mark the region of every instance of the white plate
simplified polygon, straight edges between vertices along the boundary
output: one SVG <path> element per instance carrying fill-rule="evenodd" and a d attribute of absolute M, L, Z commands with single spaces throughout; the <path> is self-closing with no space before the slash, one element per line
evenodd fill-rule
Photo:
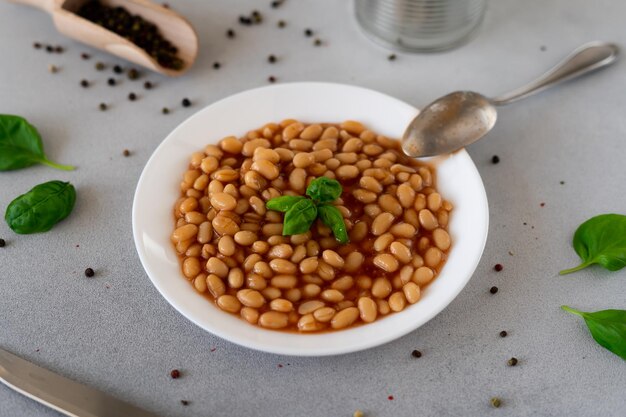
<path fill-rule="evenodd" d="M 266 352 L 300 356 L 318 356 L 348 353 L 380 345 L 400 337 L 423 325 L 446 307 L 460 292 L 473 274 L 483 252 L 488 230 L 488 208 L 484 186 L 475 165 L 464 150 L 442 160 L 437 168 L 438 188 L 442 195 L 454 205 L 449 226 L 453 242 L 449 257 L 441 273 L 423 292 L 421 300 L 402 311 L 366 325 L 335 332 L 305 335 L 267 330 L 251 325 L 239 318 L 221 311 L 196 292 L 182 275 L 178 259 L 169 238 L 173 228 L 172 206 L 179 196 L 179 185 L 192 153 L 229 135 L 241 135 L 268 122 L 291 118 L 309 122 L 339 122 L 349 119 L 361 121 L 371 130 L 398 139 L 410 120 L 418 113 L 417 109 L 401 101 L 375 91 L 348 85 L 306 82 L 263 87 L 243 92 L 221 100 L 197 112 L 173 131 L 155 151 L 143 171 L 135 193 L 132 216 L 134 239 L 141 262 L 153 283 L 169 303 L 190 320 L 205 330 L 234 343 Z"/>

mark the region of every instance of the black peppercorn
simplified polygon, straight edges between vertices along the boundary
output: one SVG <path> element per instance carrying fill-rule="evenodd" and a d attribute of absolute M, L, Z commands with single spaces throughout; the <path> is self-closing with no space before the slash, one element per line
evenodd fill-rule
<path fill-rule="evenodd" d="M 136 94 L 131 92 L 130 94 L 129 92 L 128 99 L 131 101 L 135 101 L 137 98 Z"/>
<path fill-rule="evenodd" d="M 167 107 L 163 107 L 165 108 L 162 108 L 162 114 L 169 114 L 170 111 L 169 110 Z"/>
<path fill-rule="evenodd" d="M 275 0 L 271 2 L 271 7 L 273 8 L 277 8 L 282 5 L 282 4 L 284 0 Z"/>
<path fill-rule="evenodd" d="M 148 89 L 152 89 L 153 85 L 150 81 L 146 81 L 145 83 L 144 81 L 144 88 L 150 90 Z"/>
<path fill-rule="evenodd" d="M 97 62 L 95 65 L 95 69 L 99 71 L 101 71 L 105 69 L 106 68 L 105 64 L 101 62 Z"/>
<path fill-rule="evenodd" d="M 106 103 L 100 103 L 99 105 L 99 109 L 102 111 L 106 111 L 107 110 L 107 106 Z"/>
<path fill-rule="evenodd" d="M 114 78 L 110 78 L 107 80 L 107 84 L 110 86 L 115 86 L 116 84 L 116 80 Z"/>
<path fill-rule="evenodd" d="M 6 245 L 6 241 L 4 239 L 0 238 L 0 247 L 5 247 Z"/>
<path fill-rule="evenodd" d="M 280 28 L 284 28 L 286 26 L 286 22 L 284 20 L 280 20 L 277 22 L 277 26 Z"/>
<path fill-rule="evenodd" d="M 84 273 L 86 277 L 93 277 L 95 274 L 94 270 L 91 268 L 87 268 L 84 272 Z"/>
<path fill-rule="evenodd" d="M 230 38 L 234 38 L 235 36 L 235 31 L 232 29 L 228 29 L 226 33 L 227 37 Z"/>
<path fill-rule="evenodd" d="M 64 48 L 60 46 L 56 46 L 54 49 L 55 52 L 58 53 L 62 53 L 64 50 Z"/>
<path fill-rule="evenodd" d="M 269 55 L 268 58 L 268 62 L 271 63 L 275 63 L 277 60 L 276 56 L 272 55 Z"/>
<path fill-rule="evenodd" d="M 510 366 L 515 366 L 519 363 L 518 362 L 517 358 L 513 357 L 507 361 L 507 365 Z"/>
<path fill-rule="evenodd" d="M 503 338 L 507 336 L 508 334 L 507 332 L 503 330 L 503 332 L 502 330 L 499 334 L 499 336 Z"/>
<path fill-rule="evenodd" d="M 189 405 L 189 401 L 187 400 L 182 400 L 180 401 L 183 406 L 185 406 Z"/>
<path fill-rule="evenodd" d="M 305 36 L 309 37 L 313 35 L 313 31 L 312 30 L 307 28 L 304 32 Z"/>
<path fill-rule="evenodd" d="M 274 83 L 276 80 L 277 79 L 273 76 L 269 76 L 268 79 L 268 80 L 270 83 Z"/>
<path fill-rule="evenodd" d="M 81 53 L 81 57 L 83 60 L 87 60 L 90 59 L 90 55 L 86 53 Z"/>
<path fill-rule="evenodd" d="M 498 272 L 502 271 L 503 269 L 503 265 L 498 263 L 494 265 L 494 270 Z"/>
<path fill-rule="evenodd" d="M 123 152 L 123 156 L 126 157 L 130 156 L 130 151 L 128 149 L 124 149 Z"/>
<path fill-rule="evenodd" d="M 140 74 L 138 70 L 134 68 L 133 68 L 128 71 L 128 78 L 131 80 L 135 80 L 139 78 L 140 76 Z"/>
<path fill-rule="evenodd" d="M 314 46 L 321 46 L 322 44 L 322 43 L 321 39 L 317 38 L 319 39 L 315 39 L 314 44 Z"/>
<path fill-rule="evenodd" d="M 413 350 L 411 354 L 414 358 L 420 358 L 422 355 L 422 353 L 418 350 Z"/>
<path fill-rule="evenodd" d="M 491 161 L 493 164 L 497 164 L 501 161 L 500 160 L 499 156 L 495 155 L 494 155 L 491 160 Z"/>
<path fill-rule="evenodd" d="M 48 44 L 45 48 L 48 53 L 50 53 L 54 52 L 54 50 L 53 46 L 49 45 Z"/>
<path fill-rule="evenodd" d="M 494 286 L 490 288 L 490 293 L 492 294 L 496 294 L 498 291 L 498 287 Z"/>
<path fill-rule="evenodd" d="M 176 379 L 180 377 L 180 371 L 177 369 L 173 369 L 170 373 L 170 375 L 172 379 Z"/>
<path fill-rule="evenodd" d="M 501 405 L 501 400 L 499 398 L 495 397 L 493 398 L 491 398 L 490 401 L 491 405 L 495 408 L 499 408 Z"/>
<path fill-rule="evenodd" d="M 191 102 L 188 98 L 184 98 L 182 101 L 182 105 L 183 107 L 187 107 L 191 106 L 192 103 Z"/>
<path fill-rule="evenodd" d="M 117 74 L 121 74 L 123 71 L 122 67 L 120 65 L 116 65 L 113 67 L 113 71 Z"/>
<path fill-rule="evenodd" d="M 395 54 L 391 54 L 388 56 L 388 60 L 391 61 L 392 61 L 396 60 L 397 56 Z"/>
<path fill-rule="evenodd" d="M 87 80 L 83 79 L 82 81 L 81 79 L 80 85 L 85 88 L 89 86 L 89 82 Z"/>
<path fill-rule="evenodd" d="M 34 48 L 37 49 L 41 49 L 42 46 L 41 43 L 37 42 L 34 42 L 33 45 Z"/>
<path fill-rule="evenodd" d="M 219 69 L 221 66 L 222 65 L 218 62 L 214 62 L 213 67 L 215 69 Z"/>

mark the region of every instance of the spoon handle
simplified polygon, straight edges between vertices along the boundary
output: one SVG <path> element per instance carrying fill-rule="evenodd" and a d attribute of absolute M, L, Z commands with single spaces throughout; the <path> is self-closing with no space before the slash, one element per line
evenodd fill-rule
<path fill-rule="evenodd" d="M 583 45 L 575 50 L 561 62 L 536 80 L 522 87 L 492 99 L 491 102 L 496 105 L 505 105 L 539 92 L 559 83 L 582 75 L 595 70 L 609 65 L 617 59 L 619 48 L 615 44 L 596 41 Z"/>

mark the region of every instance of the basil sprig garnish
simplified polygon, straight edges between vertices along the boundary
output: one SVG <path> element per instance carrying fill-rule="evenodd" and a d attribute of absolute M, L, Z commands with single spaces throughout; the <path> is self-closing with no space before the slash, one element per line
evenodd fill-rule
<path fill-rule="evenodd" d="M 573 247 L 583 262 L 576 267 L 560 271 L 561 275 L 577 271 L 593 264 L 598 264 L 611 271 L 616 271 L 626 266 L 626 216 L 617 214 L 604 214 L 592 218 L 581 224 L 574 234 L 573 241 Z"/>
<path fill-rule="evenodd" d="M 37 163 L 41 163 L 60 170 L 74 170 L 73 166 L 59 164 L 48 160 L 44 152 L 41 138 L 36 128 L 23 118 L 19 116 L 0 114 L 0 171 L 14 170 L 28 167 Z"/>
<path fill-rule="evenodd" d="M 583 318 L 595 341 L 602 346 L 617 355 L 626 360 L 626 311 L 622 310 L 606 310 L 594 312 L 582 312 L 567 306 L 560 307 L 566 311 L 579 316 Z"/>
<path fill-rule="evenodd" d="M 308 198 L 304 196 L 282 196 L 269 200 L 266 204 L 267 209 L 285 212 L 283 228 L 283 235 L 291 235 L 304 233 L 309 230 L 314 221 L 318 218 L 332 230 L 335 237 L 340 243 L 344 244 L 349 242 L 346 226 L 340 211 L 330 203 L 341 196 L 342 188 L 338 181 L 324 177 L 320 177 L 311 182 L 306 191 Z"/>

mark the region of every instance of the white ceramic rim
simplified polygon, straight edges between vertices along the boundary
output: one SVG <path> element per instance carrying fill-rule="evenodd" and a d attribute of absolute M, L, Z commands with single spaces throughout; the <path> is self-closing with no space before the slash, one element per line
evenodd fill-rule
<path fill-rule="evenodd" d="M 482 255 L 488 233 L 488 206 L 485 190 L 478 171 L 466 151 L 462 150 L 437 161 L 438 191 L 454 205 L 448 228 L 454 242 L 447 261 L 440 274 L 422 293 L 422 299 L 404 310 L 371 323 L 339 331 L 316 334 L 300 334 L 268 330 L 253 326 L 233 315 L 222 312 L 194 290 L 181 273 L 178 259 L 169 239 L 173 226 L 172 206 L 179 195 L 179 183 L 192 153 L 229 135 L 243 135 L 247 131 L 271 121 L 293 118 L 308 122 L 340 122 L 347 119 L 359 120 L 372 130 L 390 137 L 400 137 L 406 125 L 419 112 L 413 106 L 384 94 L 360 87 L 333 83 L 303 82 L 268 86 L 241 92 L 214 103 L 197 112 L 173 130 L 157 148 L 145 166 L 138 183 L 133 203 L 132 220 L 135 245 L 142 264 L 153 284 L 168 302 L 184 316 L 202 328 L 217 336 L 245 347 L 272 353 L 299 356 L 320 356 L 341 354 L 363 350 L 392 341 L 418 328 L 440 312 L 460 293 L 471 277 Z"/>

